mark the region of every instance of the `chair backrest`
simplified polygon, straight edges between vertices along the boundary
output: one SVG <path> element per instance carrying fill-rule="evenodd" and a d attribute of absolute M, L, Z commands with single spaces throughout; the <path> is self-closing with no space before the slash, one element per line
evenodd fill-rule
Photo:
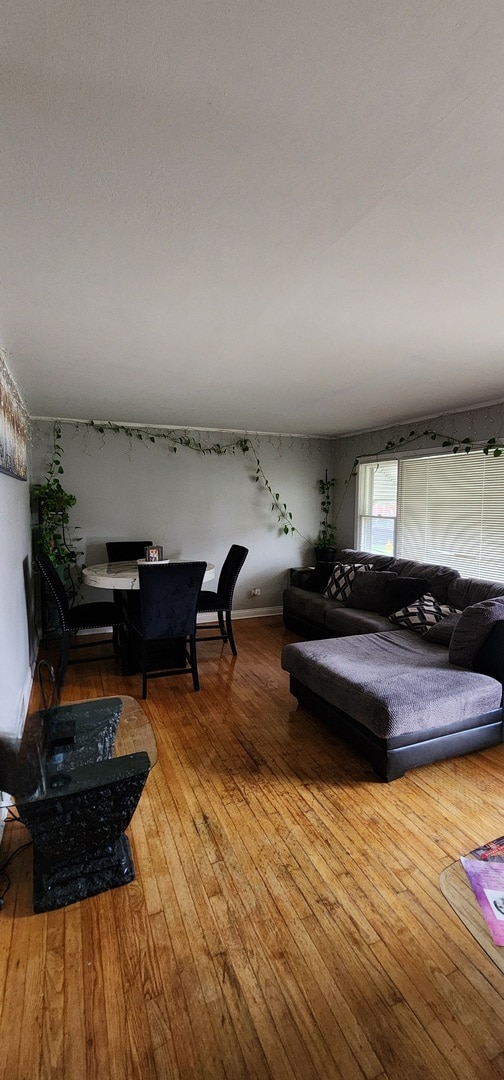
<path fill-rule="evenodd" d="M 48 557 L 43 553 L 35 555 L 35 560 L 44 578 L 52 593 L 57 606 L 62 630 L 67 629 L 68 623 L 68 614 L 70 609 L 66 592 L 62 581 L 57 571 Z"/>
<path fill-rule="evenodd" d="M 233 544 L 230 549 L 224 561 L 219 577 L 217 591 L 220 605 L 225 608 L 231 608 L 235 586 L 240 572 L 248 553 L 249 549 L 239 545 Z"/>
<path fill-rule="evenodd" d="M 207 565 L 206 562 L 161 562 L 139 564 L 139 575 L 142 636 L 149 640 L 183 637 L 195 634 L 196 624 L 197 603 Z"/>
<path fill-rule="evenodd" d="M 106 548 L 108 560 L 110 562 L 130 561 L 143 558 L 144 556 L 144 548 L 152 544 L 152 540 L 145 540 L 141 541 L 114 541 L 106 542 Z"/>

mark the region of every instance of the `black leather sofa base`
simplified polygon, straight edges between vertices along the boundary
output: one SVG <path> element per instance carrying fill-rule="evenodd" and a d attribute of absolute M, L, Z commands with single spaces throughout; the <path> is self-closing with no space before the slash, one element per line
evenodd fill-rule
<path fill-rule="evenodd" d="M 412 768 L 499 745 L 503 739 L 503 708 L 461 722 L 459 727 L 438 728 L 389 739 L 380 739 L 364 726 L 323 699 L 291 675 L 289 684 L 291 692 L 301 705 L 331 726 L 337 735 L 346 740 L 367 758 L 376 774 L 383 780 L 388 782 L 399 778 Z"/>

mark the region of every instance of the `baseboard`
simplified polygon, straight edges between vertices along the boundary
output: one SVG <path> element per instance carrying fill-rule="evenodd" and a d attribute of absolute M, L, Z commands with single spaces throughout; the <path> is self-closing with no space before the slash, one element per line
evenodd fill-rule
<path fill-rule="evenodd" d="M 278 615 L 282 614 L 282 606 L 274 606 L 270 607 L 247 609 L 232 609 L 232 620 L 256 618 Z M 197 616 L 197 625 L 204 625 L 205 623 L 217 621 L 214 613 L 203 614 Z M 93 630 L 83 630 L 78 632 L 78 636 L 96 635 L 97 631 Z M 112 628 L 105 627 L 100 629 L 100 633 L 112 633 Z"/>
<path fill-rule="evenodd" d="M 232 620 L 236 621 L 240 619 L 246 619 L 264 617 L 282 614 L 282 610 L 281 606 L 276 606 L 272 607 L 247 609 L 232 609 Z M 206 614 L 202 614 L 197 617 L 197 625 L 205 625 L 205 623 L 211 623 L 216 621 L 216 615 L 210 613 Z"/>

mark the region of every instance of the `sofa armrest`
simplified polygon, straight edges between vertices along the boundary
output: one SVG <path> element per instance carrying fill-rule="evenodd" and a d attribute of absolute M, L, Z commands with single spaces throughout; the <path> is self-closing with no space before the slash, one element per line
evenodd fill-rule
<path fill-rule="evenodd" d="M 504 685 L 504 620 L 499 620 L 494 625 L 474 659 L 472 667 L 475 672 L 488 675 L 496 679 Z"/>

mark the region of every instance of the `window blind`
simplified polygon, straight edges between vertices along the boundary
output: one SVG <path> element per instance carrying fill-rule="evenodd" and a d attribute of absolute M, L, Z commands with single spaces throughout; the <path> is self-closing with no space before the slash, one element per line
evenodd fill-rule
<path fill-rule="evenodd" d="M 480 451 L 472 451 L 468 454 L 453 454 L 400 460 L 398 474 L 398 512 L 396 528 L 396 552 L 398 556 L 426 562 L 444 564 L 458 569 L 462 575 L 504 582 L 504 456 L 495 458 Z"/>

